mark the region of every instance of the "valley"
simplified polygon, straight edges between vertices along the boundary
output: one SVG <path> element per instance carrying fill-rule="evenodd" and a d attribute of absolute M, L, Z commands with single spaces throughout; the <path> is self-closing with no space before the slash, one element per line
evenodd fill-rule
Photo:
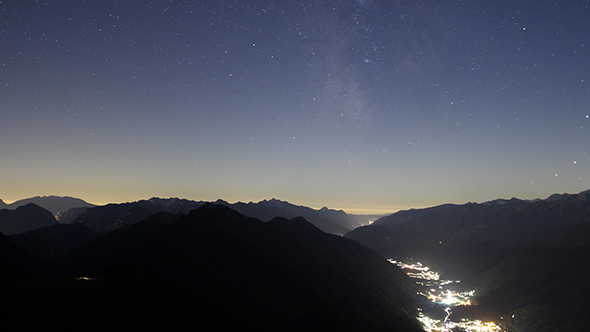
<path fill-rule="evenodd" d="M 7 331 L 75 331 L 433 332 L 590 332 L 590 0 L 567 1 L 499 0 L 381 0 L 79 1 L 0 0 L 0 320 Z"/>
<path fill-rule="evenodd" d="M 397 261 L 392 259 L 388 259 L 389 262 L 396 265 L 404 270 L 409 277 L 415 279 L 419 290 L 418 294 L 423 297 L 421 307 L 418 308 L 419 314 L 418 320 L 423 324 L 425 331 L 455 331 L 490 332 L 502 330 L 495 322 L 453 316 L 453 309 L 458 306 L 468 306 L 473 305 L 471 301 L 475 294 L 474 290 L 461 292 L 451 289 L 454 284 L 460 283 L 460 281 L 442 280 L 437 272 L 433 271 L 428 267 L 423 265 L 419 262 L 414 263 Z"/>
<path fill-rule="evenodd" d="M 349 232 L 345 236 L 369 247 L 384 256 L 404 261 L 412 276 L 419 278 L 421 293 L 439 308 L 433 313 L 422 310 L 423 316 L 440 321 L 438 328 L 444 328 L 446 302 L 468 302 L 472 305 L 454 306 L 447 321 L 458 324 L 455 329 L 468 329 L 462 318 L 476 323 L 471 329 L 499 326 L 502 331 L 515 332 L 553 332 L 586 331 L 587 318 L 590 314 L 590 300 L 585 296 L 590 290 L 585 281 L 590 270 L 590 190 L 575 194 L 556 194 L 544 199 L 528 201 L 516 199 L 442 206 L 424 209 L 401 211 Z M 443 286 L 441 280 L 461 280 Z M 441 294 L 438 288 L 429 286 L 442 287 L 445 292 Z M 413 265 L 417 261 L 423 262 L 423 266 Z M 483 322 L 495 322 L 488 326 Z M 407 257 L 413 257 L 413 261 L 408 261 Z"/>
<path fill-rule="evenodd" d="M 13 209 L 0 209 L 0 257 L 1 271 L 0 308 L 16 320 L 70 328 L 79 327 L 108 329 L 119 324 L 129 327 L 176 324 L 188 328 L 196 324 L 208 324 L 212 327 L 221 322 L 232 328 L 265 326 L 267 330 L 304 329 L 367 331 L 391 330 L 386 328 L 403 327 L 410 331 L 458 331 L 557 332 L 584 331 L 590 314 L 589 285 L 585 282 L 590 270 L 590 190 L 579 193 L 553 195 L 544 200 L 497 200 L 481 203 L 449 204 L 423 209 L 401 211 L 371 222 L 328 208 L 317 210 L 274 199 L 251 203 L 204 202 L 173 198 L 160 198 L 100 206 L 78 206 L 80 201 L 55 197 L 36 197 Z M 51 204 L 70 207 L 54 215 L 47 209 Z M 110 321 L 99 321 L 102 316 L 111 317 Z"/>

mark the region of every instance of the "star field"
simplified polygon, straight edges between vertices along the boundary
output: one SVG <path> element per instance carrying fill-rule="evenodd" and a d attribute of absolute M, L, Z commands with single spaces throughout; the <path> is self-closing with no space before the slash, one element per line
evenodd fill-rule
<path fill-rule="evenodd" d="M 578 192 L 590 188 L 590 50 L 590 1 L 298 1 L 120 1 L 104 3 L 69 1 L 0 1 L 0 197 L 7 202 L 36 195 L 69 195 L 95 203 L 131 201 L 154 196 L 175 196 L 199 200 L 256 201 L 273 197 L 308 206 L 342 208 L 348 211 L 393 211 L 404 208 L 515 197 L 526 199 L 543 198 L 555 192 Z"/>

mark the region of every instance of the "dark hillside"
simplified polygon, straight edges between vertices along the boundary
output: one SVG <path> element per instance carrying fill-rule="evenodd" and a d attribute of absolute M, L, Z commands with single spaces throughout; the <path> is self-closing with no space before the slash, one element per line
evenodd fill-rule
<path fill-rule="evenodd" d="M 48 262 L 73 250 L 81 246 L 92 242 L 104 234 L 90 229 L 82 224 L 67 225 L 66 223 L 57 225 L 40 228 L 26 233 L 18 234 L 11 236 L 12 241 L 31 255 L 43 261 Z"/>
<path fill-rule="evenodd" d="M 54 266 L 54 275 L 59 277 L 36 282 L 37 287 L 47 289 L 43 295 L 20 296 L 22 307 L 10 307 L 7 317 L 29 325 L 56 326 L 67 329 L 122 330 L 222 330 L 294 331 L 309 330 L 334 331 L 421 331 L 415 317 L 415 298 L 406 286 L 406 278 L 399 269 L 368 249 L 352 241 L 324 233 L 302 219 L 289 220 L 276 219 L 269 223 L 246 217 L 226 207 L 207 204 L 187 215 L 160 213 L 135 224 L 120 228 L 62 257 Z M 85 277 L 90 279 L 77 280 L 72 277 Z"/>
<path fill-rule="evenodd" d="M 590 272 L 590 193 L 586 191 L 573 195 L 553 195 L 549 199 L 535 201 L 499 200 L 481 204 L 470 203 L 431 213 L 418 213 L 416 218 L 402 222 L 386 223 L 358 228 L 345 235 L 372 248 L 384 256 L 400 260 L 411 257 L 422 262 L 443 274 L 442 279 L 462 280 L 460 288 L 475 289 L 477 306 L 458 308 L 453 312 L 468 316 L 472 311 L 499 320 L 502 315 L 504 328 L 509 331 L 564 331 L 579 330 L 586 323 L 590 313 L 590 303 L 585 295 L 590 289 L 585 280 Z M 505 319 L 514 315 L 515 319 Z"/>
<path fill-rule="evenodd" d="M 0 210 L 0 232 L 6 235 L 12 235 L 26 232 L 43 227 L 55 225 L 58 223 L 50 212 L 37 205 L 31 203 L 19 207 L 13 210 L 4 209 Z"/>
<path fill-rule="evenodd" d="M 0 233 L 0 279 L 5 281 L 7 279 L 26 276 L 42 271 L 43 265 L 16 245 L 14 243 L 9 237 Z"/>
<path fill-rule="evenodd" d="M 380 218 L 372 224 L 379 225 L 383 225 L 385 226 L 416 219 L 423 216 L 450 209 L 458 205 L 454 204 L 444 204 L 442 205 L 420 209 L 414 209 L 399 211 L 390 215 Z"/>

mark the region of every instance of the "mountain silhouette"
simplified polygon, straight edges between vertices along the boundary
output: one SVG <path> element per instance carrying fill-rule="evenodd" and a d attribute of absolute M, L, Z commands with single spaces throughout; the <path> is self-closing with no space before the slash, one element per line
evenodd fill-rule
<path fill-rule="evenodd" d="M 32 203 L 37 205 L 51 212 L 54 216 L 58 214 L 58 212 L 67 210 L 72 208 L 85 207 L 92 207 L 96 205 L 88 203 L 81 199 L 64 196 L 37 196 L 35 197 L 29 198 L 16 201 L 10 204 L 4 204 L 5 208 L 0 205 L 0 208 L 15 209 L 22 206 Z"/>
<path fill-rule="evenodd" d="M 122 330 L 229 330 L 288 331 L 314 330 L 329 331 L 422 331 L 416 319 L 416 302 L 409 280 L 402 271 L 371 250 L 351 240 L 325 233 L 301 218 L 290 219 L 276 218 L 266 223 L 258 219 L 247 217 L 225 206 L 208 203 L 186 214 L 156 213 L 144 220 L 121 227 L 52 261 L 51 277 L 3 285 L 3 289 L 15 288 L 0 298 L 7 324 L 15 321 L 26 328 L 49 326 L 65 329 Z M 32 295 L 30 281 L 41 291 Z"/>
<path fill-rule="evenodd" d="M 303 217 L 308 221 L 323 231 L 331 234 L 342 235 L 358 226 L 358 222 L 342 211 L 337 211 L 324 208 L 317 210 L 308 207 L 295 205 L 287 202 L 275 199 L 265 200 L 256 203 L 244 203 L 240 202 L 231 204 L 221 200 L 216 201 L 215 203 L 228 206 L 238 211 L 247 216 L 258 218 L 264 221 L 268 221 L 277 216 L 287 218 Z"/>
<path fill-rule="evenodd" d="M 366 243 L 381 252 L 391 244 L 405 246 L 414 245 L 430 247 L 436 247 L 443 243 L 457 246 L 461 245 L 491 242 L 500 242 L 508 244 L 528 244 L 541 243 L 554 234 L 550 231 L 554 227 L 590 221 L 590 192 L 586 191 L 575 195 L 565 195 L 560 199 L 552 199 L 533 201 L 526 201 L 514 199 L 498 204 L 483 203 L 479 204 L 471 203 L 420 210 L 414 212 L 415 218 L 400 222 L 392 221 L 397 214 L 380 219 L 372 225 L 358 228 L 345 235 L 362 243 Z"/>
<path fill-rule="evenodd" d="M 57 224 L 56 220 L 50 212 L 35 204 L 31 203 L 18 207 L 14 210 L 4 209 L 0 210 L 0 231 L 5 235 L 9 235 L 27 232 L 36 229 Z"/>
<path fill-rule="evenodd" d="M 59 221 L 65 223 L 81 223 L 99 232 L 108 232 L 124 225 L 133 224 L 157 212 L 180 213 L 186 213 L 201 206 L 206 202 L 174 198 L 163 199 L 159 198 L 150 198 L 152 199 L 119 204 L 112 204 L 84 209 L 71 209 L 58 215 Z M 343 211 L 338 211 L 325 208 L 318 210 L 307 207 L 294 205 L 290 203 L 274 199 L 261 201 L 257 203 L 244 203 L 240 202 L 232 204 L 219 199 L 216 204 L 227 206 L 247 216 L 257 218 L 266 222 L 277 216 L 288 218 L 301 216 L 325 232 L 338 235 L 342 235 L 362 224 Z"/>
<path fill-rule="evenodd" d="M 72 223 L 81 223 L 96 231 L 103 232 L 107 232 L 126 225 L 131 225 L 144 219 L 157 212 L 182 213 L 186 213 L 203 205 L 205 202 L 198 202 L 184 199 L 174 198 L 167 199 L 155 198 L 134 202 L 118 204 L 108 204 L 108 205 L 89 208 L 73 220 Z"/>
<path fill-rule="evenodd" d="M 438 212 L 447 210 L 458 206 L 454 204 L 444 204 L 442 205 L 420 209 L 414 209 L 399 211 L 390 215 L 377 219 L 372 225 L 388 225 L 396 223 L 403 222 L 415 219 L 424 216 Z"/>

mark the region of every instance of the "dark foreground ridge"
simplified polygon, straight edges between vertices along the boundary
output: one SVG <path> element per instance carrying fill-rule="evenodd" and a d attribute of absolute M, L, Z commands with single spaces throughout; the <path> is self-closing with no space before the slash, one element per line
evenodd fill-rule
<path fill-rule="evenodd" d="M 46 273 L 34 273 L 35 269 L 19 270 L 19 275 L 3 275 L 0 302 L 5 324 L 16 324 L 24 328 L 40 328 L 55 327 L 68 330 L 102 331 L 107 330 L 174 330 L 341 331 L 421 331 L 415 317 L 416 300 L 406 284 L 407 280 L 403 273 L 376 253 L 353 241 L 324 233 L 301 218 L 292 219 L 276 218 L 267 223 L 244 216 L 228 207 L 212 204 L 206 204 L 187 214 L 157 213 L 138 223 L 120 228 L 86 244 L 74 248 L 69 253 L 51 261 Z M 11 247 L 22 260 L 23 252 L 9 241 L 3 241 L 5 247 Z M 1 257 L 15 264 L 16 257 Z"/>

